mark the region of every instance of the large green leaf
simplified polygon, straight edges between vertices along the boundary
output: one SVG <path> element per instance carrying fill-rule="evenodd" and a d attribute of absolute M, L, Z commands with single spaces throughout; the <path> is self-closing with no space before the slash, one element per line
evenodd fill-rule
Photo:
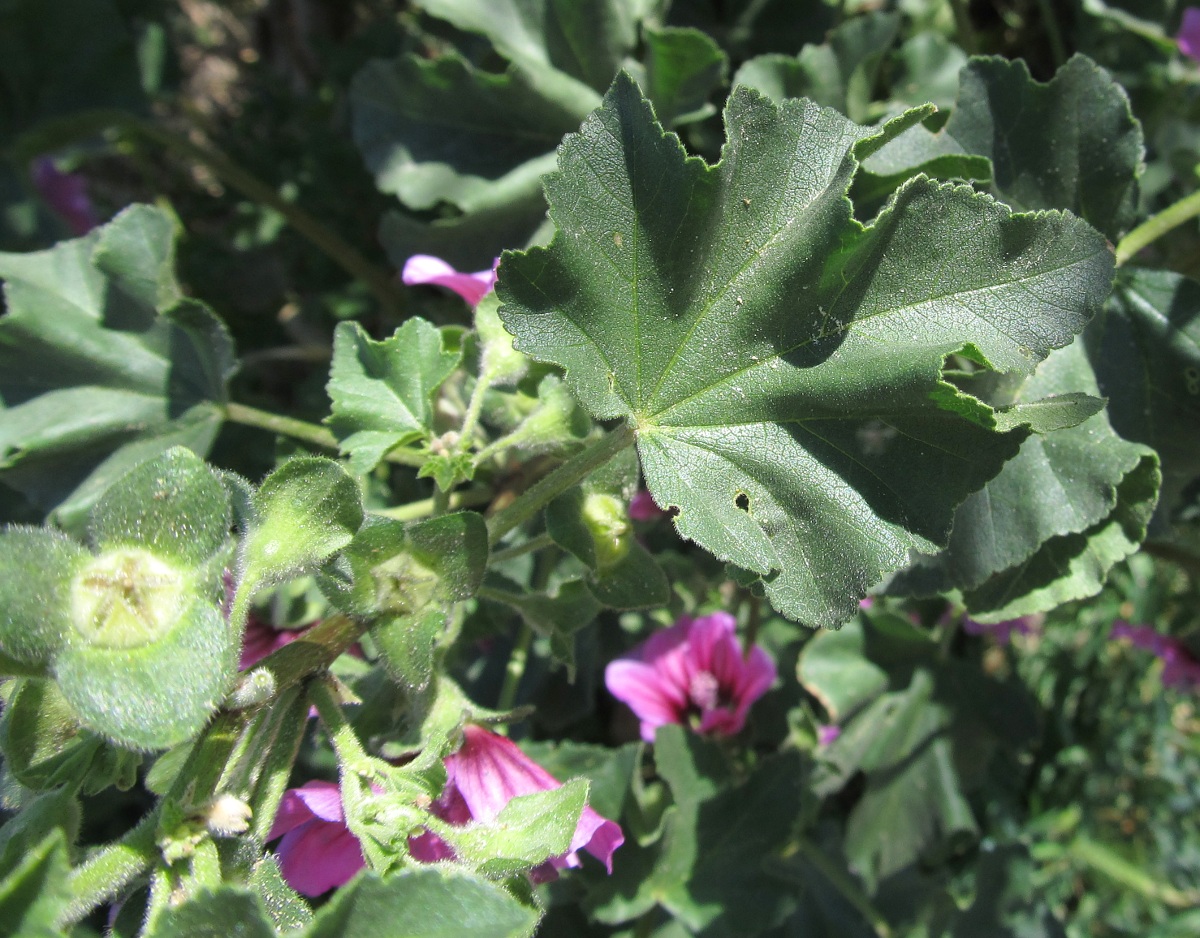
<path fill-rule="evenodd" d="M 1119 274 L 1110 300 L 1083 337 L 1100 392 L 1109 398 L 1108 415 L 1113 428 L 1122 438 L 1151 446 L 1162 460 L 1162 494 L 1153 532 L 1160 536 L 1183 505 L 1185 489 L 1200 476 L 1200 451 L 1195 444 L 1200 435 L 1200 284 L 1170 272 L 1125 268 Z"/>
<path fill-rule="evenodd" d="M 904 563 L 909 548 L 934 550 L 945 543 L 955 507 L 1015 454 L 1028 428 L 1003 429 L 994 410 L 942 380 L 943 359 L 959 349 L 1003 372 L 1026 373 L 1052 349 L 1068 343 L 1106 296 L 1113 259 L 1099 234 L 1065 213 L 1014 215 L 1006 207 L 967 189 L 914 180 L 902 188 L 869 228 L 852 220 L 846 191 L 860 158 L 923 115 L 912 111 L 880 132 L 857 126 L 836 113 L 802 101 L 775 105 L 746 89 L 735 90 L 726 109 L 727 142 L 717 167 L 685 156 L 676 137 L 663 133 L 630 79 L 619 77 L 599 110 L 559 150 L 560 171 L 546 183 L 557 235 L 551 247 L 504 257 L 500 278 L 501 315 L 523 352 L 562 365 L 577 396 L 599 419 L 622 418 L 634 427 L 646 481 L 658 504 L 678 506 L 677 529 L 721 558 L 760 575 L 776 609 L 809 624 L 832 626 L 848 618 L 868 586 Z"/>
<path fill-rule="evenodd" d="M 357 323 L 340 323 L 335 335 L 333 364 L 328 385 L 333 410 L 328 422 L 339 441 L 343 453 L 349 454 L 351 467 L 360 474 L 372 470 L 390 449 L 419 440 L 427 440 L 433 429 L 433 394 L 456 366 L 461 354 L 448 348 L 442 332 L 421 318 L 407 320 L 389 339 L 373 341 Z"/>
<path fill-rule="evenodd" d="M 1085 56 L 1075 55 L 1045 84 L 1033 80 L 1024 61 L 993 58 L 972 60 L 961 74 L 958 101 L 943 134 L 956 140 L 966 152 L 990 157 L 993 165 L 993 183 L 999 198 L 1019 209 L 1066 208 L 1080 215 L 1113 240 L 1134 221 L 1143 156 L 1142 131 L 1131 111 L 1127 93 L 1110 75 Z"/>
<path fill-rule="evenodd" d="M 0 479 L 44 508 L 54 508 L 59 522 L 77 526 L 94 500 L 127 470 L 178 443 L 203 454 L 219 429 L 226 384 L 234 367 L 232 344 L 224 327 L 204 306 L 183 298 L 173 272 L 173 220 L 163 211 L 147 206 L 133 206 L 101 230 L 31 255 L 0 254 L 0 277 L 4 277 L 7 313 L 0 321 Z"/>
<path fill-rule="evenodd" d="M 986 676 L 977 664 L 943 656 L 932 636 L 897 615 L 881 614 L 861 617 L 837 632 L 820 634 L 805 646 L 796 667 L 801 683 L 823 703 L 843 733 L 826 751 L 812 787 L 820 794 L 834 794 L 856 777 L 863 780 L 863 787 L 848 816 L 844 844 L 845 854 L 857 872 L 873 884 L 923 859 L 938 860 L 971 844 L 979 831 L 965 796 L 987 776 L 993 754 L 1000 745 L 1015 748 L 1027 744 L 1035 730 L 1035 717 L 1022 687 Z"/>
<path fill-rule="evenodd" d="M 414 209 L 428 209 L 445 200 L 470 213 L 498 200 L 518 201 L 528 192 L 539 193 L 541 176 L 553 167 L 552 151 L 565 132 L 575 129 L 593 101 L 574 109 L 542 96 L 525 71 L 515 66 L 500 75 L 480 71 L 455 53 L 431 61 L 408 55 L 394 60 L 369 62 L 356 76 L 351 86 L 354 138 L 381 191 L 394 194 Z"/>
<path fill-rule="evenodd" d="M 461 29 L 484 34 L 501 55 L 537 76 L 540 82 L 565 87 L 568 81 L 594 90 L 593 107 L 600 91 L 607 87 L 625 57 L 636 45 L 638 23 L 657 7 L 665 6 L 660 0 L 598 0 L 582 3 L 553 0 L 497 0 L 483 4 L 470 0 L 418 0 L 417 5 L 429 13 L 452 23 Z"/>
<path fill-rule="evenodd" d="M 997 477 L 958 508 L 948 548 L 893 585 L 927 593 L 961 589 L 970 614 L 979 621 L 998 621 L 1047 610 L 1065 601 L 1093 595 L 1100 590 L 1112 565 L 1138 549 L 1158 496 L 1158 459 L 1150 448 L 1121 439 L 1114 433 L 1105 414 L 1099 412 L 1077 426 L 1030 437 Z M 1082 341 L 1052 354 L 1018 393 L 1018 399 L 1100 392 Z"/>
<path fill-rule="evenodd" d="M 778 102 L 788 98 L 806 97 L 823 106 L 835 108 L 856 121 L 866 121 L 876 82 L 885 54 L 897 38 L 900 22 L 899 14 L 876 12 L 850 19 L 832 31 L 824 45 L 806 45 L 795 57 L 773 54 L 756 57 L 744 63 L 735 75 L 732 83 L 752 87 Z"/>
<path fill-rule="evenodd" d="M 242 938 L 275 938 L 277 933 L 258 896 L 246 890 L 226 885 L 211 891 L 206 890 L 178 905 L 173 904 L 156 917 L 151 927 L 145 932 L 146 938 L 228 938 L 233 935 Z"/>
<path fill-rule="evenodd" d="M 461 871 L 445 872 L 431 868 L 409 868 L 382 880 L 371 874 L 362 875 L 337 893 L 331 902 L 323 906 L 312 925 L 303 934 L 303 938 L 378 938 L 383 935 L 402 935 L 406 938 L 524 938 L 533 934 L 539 915 L 534 910 L 522 905 L 498 885 Z"/>
<path fill-rule="evenodd" d="M 661 727 L 655 742 L 659 770 L 670 786 L 677 805 L 668 822 L 662 852 L 646 884 L 659 903 L 691 929 L 716 938 L 758 934 L 782 918 L 790 909 L 794 892 L 792 885 L 767 874 L 774 861 L 774 853 L 787 842 L 804 807 L 802 792 L 803 774 L 795 752 L 762 762 L 745 782 L 733 788 L 706 770 L 706 742 L 676 726 Z"/>
<path fill-rule="evenodd" d="M 63 933 L 56 927 L 59 917 L 63 915 L 72 897 L 68 884 L 70 868 L 65 839 L 60 831 L 54 831 L 27 853 L 18 867 L 0 881 L 0 937 L 10 938 L 62 938 Z"/>

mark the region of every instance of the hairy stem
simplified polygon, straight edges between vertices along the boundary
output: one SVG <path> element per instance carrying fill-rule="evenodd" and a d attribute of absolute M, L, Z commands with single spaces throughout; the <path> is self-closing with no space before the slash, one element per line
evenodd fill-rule
<path fill-rule="evenodd" d="M 595 440 L 581 452 L 535 484 L 508 506 L 488 520 L 489 542 L 494 545 L 507 533 L 535 515 L 556 497 L 578 483 L 635 441 L 635 432 L 631 427 L 624 425 Z"/>
<path fill-rule="evenodd" d="M 65 930 L 69 926 L 80 921 L 99 905 L 114 898 L 152 866 L 160 856 L 156 841 L 160 809 L 154 808 L 120 839 L 96 851 L 81 865 L 73 870 L 68 881 L 68 891 L 71 897 L 58 922 L 59 927 Z"/>
<path fill-rule="evenodd" d="M 317 679 L 308 686 L 308 698 L 315 707 L 337 755 L 339 763 L 345 771 L 350 771 L 368 777 L 375 775 L 371 761 L 352 726 L 343 713 L 331 680 L 327 679 Z"/>
<path fill-rule="evenodd" d="M 331 615 L 301 634 L 298 638 L 273 652 L 256 665 L 254 669 L 265 669 L 270 672 L 277 688 L 291 687 L 308 678 L 323 672 L 364 634 L 370 626 L 371 622 L 354 620 L 342 615 Z"/>
<path fill-rule="evenodd" d="M 315 446 L 335 450 L 339 448 L 338 440 L 330 431 L 316 424 L 272 413 L 234 402 L 224 404 L 225 417 L 228 421 L 301 440 Z M 409 449 L 399 449 L 388 453 L 384 458 L 389 462 L 416 467 L 420 466 L 426 461 L 424 456 Z"/>
<path fill-rule="evenodd" d="M 372 513 L 403 521 L 415 520 L 431 516 L 435 513 L 435 498 L 428 498 L 389 508 L 377 510 Z M 450 493 L 447 509 L 451 511 L 485 504 L 493 498 L 494 492 L 489 488 L 482 487 L 460 492 Z"/>
<path fill-rule="evenodd" d="M 525 671 L 533 638 L 533 630 L 527 623 L 523 622 L 507 663 L 504 680 L 498 697 L 497 710 L 502 712 L 512 710 L 514 705 L 519 687 Z"/>
<path fill-rule="evenodd" d="M 531 538 L 523 543 L 500 550 L 491 552 L 489 563 L 494 564 L 499 564 L 515 558 L 553 546 L 555 542 L 549 534 L 544 533 Z"/>
<path fill-rule="evenodd" d="M 1116 247 L 1116 266 L 1122 266 L 1140 251 L 1178 226 L 1200 214 L 1200 189 L 1154 215 L 1128 233 Z"/>

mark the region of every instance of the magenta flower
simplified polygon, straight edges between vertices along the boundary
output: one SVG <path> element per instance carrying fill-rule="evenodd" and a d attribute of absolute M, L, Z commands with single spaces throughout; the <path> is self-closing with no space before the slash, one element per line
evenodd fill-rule
<path fill-rule="evenodd" d="M 268 839 L 283 838 L 276 849 L 283 878 L 300 893 L 315 897 L 350 880 L 365 863 L 358 841 L 347 828 L 338 785 L 329 782 L 313 781 L 286 792 Z M 525 755 L 514 743 L 479 726 L 464 726 L 462 748 L 444 759 L 448 781 L 441 795 L 429 810 L 448 824 L 462 825 L 471 821 L 492 822 L 512 797 L 559 788 L 560 782 Z M 612 855 L 625 839 L 619 826 L 585 806 L 568 851 L 530 872 L 535 883 L 554 878 L 560 868 L 581 866 L 578 850 L 586 850 L 612 870 Z M 419 862 L 428 863 L 455 858 L 454 850 L 440 837 L 428 830 L 409 838 L 409 854 Z"/>
<path fill-rule="evenodd" d="M 311 625 L 298 629 L 278 629 L 251 613 L 247 620 L 238 670 L 244 671 L 252 667 L 276 650 L 285 646 L 300 637 Z"/>
<path fill-rule="evenodd" d="M 670 628 L 657 632 L 625 657 L 612 662 L 606 667 L 605 682 L 610 694 L 627 704 L 639 718 L 642 738 L 652 743 L 657 727 L 667 724 L 686 725 L 702 733 L 733 736 L 743 728 L 749 708 L 775 682 L 776 668 L 768 653 L 755 646 L 744 656 L 735 635 L 735 620 L 728 613 L 718 612 L 695 619 L 685 616 Z"/>
<path fill-rule="evenodd" d="M 653 498 L 647 490 L 639 489 L 632 498 L 628 507 L 628 515 L 632 520 L 645 522 L 658 520 L 668 513 L 658 507 Z"/>
<path fill-rule="evenodd" d="M 1150 626 L 1133 626 L 1126 622 L 1118 621 L 1112 627 L 1109 638 L 1129 640 L 1134 646 L 1151 652 L 1163 661 L 1162 682 L 1164 686 L 1183 690 L 1200 689 L 1200 661 L 1178 640 L 1160 633 Z"/>
<path fill-rule="evenodd" d="M 430 284 L 446 287 L 459 295 L 473 307 L 494 287 L 496 280 L 496 262 L 491 269 L 470 273 L 460 273 L 442 259 L 428 255 L 414 255 L 407 260 L 401 275 L 403 283 L 409 286 Z"/>
<path fill-rule="evenodd" d="M 1200 7 L 1188 7 L 1184 11 L 1177 39 L 1178 46 L 1182 53 L 1196 60 L 1200 60 Z"/>
<path fill-rule="evenodd" d="M 829 746 L 839 738 L 841 734 L 841 728 L 835 724 L 829 725 L 822 724 L 817 726 L 817 740 L 819 745 L 823 747 Z"/>
<path fill-rule="evenodd" d="M 559 788 L 561 783 L 526 755 L 512 741 L 478 726 L 468 725 L 464 727 L 462 748 L 444 759 L 448 777 L 443 794 L 431 808 L 434 814 L 451 824 L 464 824 L 471 820 L 490 824 L 513 797 Z M 530 872 L 535 883 L 554 878 L 558 869 L 581 866 L 578 851 L 585 850 L 601 861 L 611 874 L 613 853 L 625 841 L 621 828 L 588 806 L 583 810 L 567 852 Z M 409 840 L 411 856 L 422 862 L 432 862 L 453 857 L 453 851 L 440 837 L 428 831 Z"/>
<path fill-rule="evenodd" d="M 309 897 L 315 897 L 350 880 L 365 864 L 358 840 L 346 827 L 340 791 L 336 783 L 321 781 L 311 781 L 298 788 L 288 790 L 284 795 L 268 839 L 283 837 L 276 849 L 283 878 L 297 891 Z"/>
<path fill-rule="evenodd" d="M 87 194 L 85 179 L 81 175 L 61 172 L 51 158 L 43 156 L 34 160 L 30 169 L 31 178 L 35 189 L 49 208 L 65 222 L 69 230 L 76 236 L 84 235 L 101 223 Z"/>

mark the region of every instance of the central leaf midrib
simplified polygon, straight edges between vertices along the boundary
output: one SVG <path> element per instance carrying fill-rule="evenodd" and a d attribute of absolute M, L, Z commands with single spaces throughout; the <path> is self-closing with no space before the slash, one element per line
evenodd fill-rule
<path fill-rule="evenodd" d="M 1029 281 L 1086 263 L 1101 251 L 1096 251 L 1091 255 L 1060 267 L 1043 268 L 1029 275 L 960 291 L 950 291 L 936 295 L 932 294 L 915 303 L 880 310 L 858 318 L 830 332 L 822 332 L 809 337 L 793 346 L 762 358 L 721 376 L 697 391 L 667 404 L 658 410 L 644 416 L 645 422 L 661 426 L 674 426 L 657 423 L 658 419 L 672 410 L 703 396 L 722 384 L 817 342 L 830 338 L 841 332 L 849 332 L 856 326 L 882 317 L 914 311 L 920 307 L 943 301 L 953 301 L 1015 344 L 1020 345 L 1013 338 L 989 320 L 983 319 L 968 306 L 961 302 L 961 298 L 1007 286 L 1023 286 Z M 859 332 L 855 333 L 863 338 L 874 338 Z"/>

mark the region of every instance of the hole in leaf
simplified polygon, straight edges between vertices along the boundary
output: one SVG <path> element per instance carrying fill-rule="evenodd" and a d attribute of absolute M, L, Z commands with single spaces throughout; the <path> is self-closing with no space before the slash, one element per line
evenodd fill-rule
<path fill-rule="evenodd" d="M 735 503 L 736 507 L 745 512 L 749 512 L 750 502 L 748 495 L 744 492 L 738 492 L 735 498 Z"/>

